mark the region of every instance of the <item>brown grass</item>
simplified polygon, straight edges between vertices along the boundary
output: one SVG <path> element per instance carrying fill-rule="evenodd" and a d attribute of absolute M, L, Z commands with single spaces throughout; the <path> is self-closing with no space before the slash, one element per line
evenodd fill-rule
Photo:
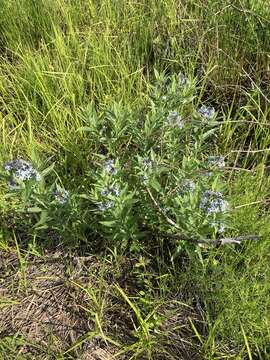
<path fill-rule="evenodd" d="M 108 264 L 105 273 L 102 261 L 93 256 L 85 257 L 66 257 L 62 252 L 52 253 L 42 258 L 30 256 L 20 261 L 15 253 L 0 252 L 0 344 L 6 337 L 20 334 L 26 342 L 17 349 L 25 359 L 55 359 L 57 354 L 68 353 L 69 358 L 96 360 L 112 359 L 114 354 L 121 349 L 117 344 L 124 346 L 132 344 L 136 341 L 133 334 L 135 317 L 131 309 L 115 290 L 115 284 L 119 283 L 127 294 L 136 293 L 137 283 L 131 276 L 133 263 L 124 260 L 119 273 Z M 158 315 L 165 319 L 159 327 L 158 344 L 170 354 L 170 359 L 190 359 L 191 354 L 193 359 L 199 359 L 199 349 L 194 339 L 194 335 L 190 325 L 190 318 L 197 323 L 201 321 L 202 316 L 187 306 L 182 306 L 176 297 L 172 297 L 158 308 Z M 87 289 L 91 289 L 104 306 L 100 309 L 94 298 L 90 297 Z M 98 335 L 94 314 L 99 314 L 102 330 Z M 127 353 L 116 358 L 121 359 L 127 359 L 131 358 L 131 352 Z M 166 359 L 167 357 L 157 352 L 155 359 Z M 148 359 L 143 354 L 137 359 Z"/>

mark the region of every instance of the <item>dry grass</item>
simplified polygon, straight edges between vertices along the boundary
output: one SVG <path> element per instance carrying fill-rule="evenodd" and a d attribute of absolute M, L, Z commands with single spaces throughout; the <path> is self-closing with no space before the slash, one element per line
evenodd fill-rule
<path fill-rule="evenodd" d="M 133 353 L 128 347 L 137 341 L 134 331 L 134 326 L 136 319 L 132 310 L 115 289 L 115 283 L 120 284 L 127 294 L 134 294 L 139 290 L 140 286 L 132 274 L 133 262 L 124 260 L 117 272 L 110 263 L 105 269 L 102 261 L 93 256 L 83 258 L 77 257 L 69 258 L 60 252 L 48 254 L 43 258 L 29 256 L 22 261 L 15 253 L 0 252 L 0 274 L 1 279 L 0 290 L 0 343 L 7 337 L 20 334 L 25 341 L 17 350 L 24 358 L 47 359 L 59 358 L 65 354 L 66 358 L 102 360 L 115 358 L 112 356 L 124 348 L 128 349 L 116 358 L 121 359 L 130 359 Z M 170 297 L 158 307 L 156 314 L 162 321 L 156 327 L 156 340 L 161 348 L 169 354 L 171 359 L 188 359 L 192 355 L 193 359 L 200 358 L 198 345 L 195 340 L 190 319 L 198 325 L 202 317 L 201 313 L 197 313 L 190 307 L 179 301 L 179 295 Z M 168 355 L 161 354 L 157 348 L 155 359 L 166 359 Z M 142 352 L 138 359 L 148 359 Z"/>

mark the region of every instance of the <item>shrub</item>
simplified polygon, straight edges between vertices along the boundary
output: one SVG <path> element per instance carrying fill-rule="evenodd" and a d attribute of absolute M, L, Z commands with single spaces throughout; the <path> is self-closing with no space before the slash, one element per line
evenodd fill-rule
<path fill-rule="evenodd" d="M 86 125 L 77 130 L 89 138 L 91 161 L 89 168 L 83 170 L 84 187 L 65 190 L 52 176 L 52 172 L 56 173 L 52 166 L 40 172 L 30 163 L 20 159 L 7 162 L 4 167 L 4 176 L 8 185 L 7 202 L 4 209 L 6 213 L 13 212 L 33 233 L 37 234 L 45 229 L 51 228 L 66 236 L 84 234 L 85 228 L 102 237 L 108 246 L 114 246 L 124 249 L 139 250 L 141 246 L 150 245 L 147 241 L 150 235 L 159 236 L 179 234 L 173 241 L 174 251 L 181 250 L 185 238 L 214 240 L 226 227 L 228 206 L 221 192 L 224 186 L 222 182 L 224 158 L 212 154 L 217 132 L 221 124 L 213 107 L 204 105 L 198 105 L 196 99 L 196 80 L 190 80 L 182 74 L 168 76 L 156 73 L 156 82 L 149 90 L 149 99 L 143 108 L 130 110 L 125 108 L 121 103 L 115 103 L 109 108 L 96 109 L 89 107 L 81 112 Z M 45 177 L 50 174 L 50 179 L 45 181 Z"/>

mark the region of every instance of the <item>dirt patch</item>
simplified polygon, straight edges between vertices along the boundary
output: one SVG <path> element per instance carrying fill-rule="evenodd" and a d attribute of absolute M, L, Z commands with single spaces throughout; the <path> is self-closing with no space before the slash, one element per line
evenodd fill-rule
<path fill-rule="evenodd" d="M 0 252 L 0 355 L 1 353 L 1 344 L 12 337 L 18 337 L 22 340 L 15 345 L 14 352 L 20 353 L 23 359 L 59 359 L 59 353 L 63 359 L 104 360 L 110 359 L 125 346 L 132 345 L 138 340 L 134 334 L 134 326 L 136 319 L 132 310 L 115 289 L 116 283 L 122 287 L 127 294 L 136 291 L 137 284 L 129 275 L 133 262 L 124 261 L 122 266 L 117 269 L 106 265 L 100 260 L 93 256 L 71 258 L 60 252 L 52 253 L 43 258 L 28 256 L 23 259 L 18 257 L 15 253 Z M 190 359 L 191 353 L 193 359 L 199 359 L 198 355 L 199 349 L 194 340 L 194 334 L 191 328 L 190 321 L 200 322 L 202 316 L 189 307 L 172 298 L 158 308 L 157 315 L 162 321 L 155 325 L 157 334 L 156 339 L 161 348 L 168 353 L 170 357 L 157 353 L 155 359 Z M 129 351 L 116 357 L 118 359 L 129 359 L 132 353 Z M 137 359 L 147 359 L 148 357 L 142 353 Z M 7 355 L 7 359 L 12 359 L 12 355 Z"/>

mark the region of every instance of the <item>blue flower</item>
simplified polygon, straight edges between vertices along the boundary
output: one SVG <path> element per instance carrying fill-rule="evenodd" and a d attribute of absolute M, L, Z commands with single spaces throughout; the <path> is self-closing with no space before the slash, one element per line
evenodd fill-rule
<path fill-rule="evenodd" d="M 104 167 L 105 171 L 112 174 L 116 174 L 117 172 L 117 171 L 114 164 L 114 160 L 110 159 L 106 161 Z"/>
<path fill-rule="evenodd" d="M 195 184 L 192 180 L 188 179 L 186 179 L 182 182 L 181 186 L 181 190 L 180 188 L 179 195 L 182 196 L 183 196 L 190 193 L 194 193 L 195 189 L 196 189 L 196 185 Z"/>
<path fill-rule="evenodd" d="M 225 230 L 225 226 L 224 222 L 220 221 L 213 221 L 208 224 L 212 227 L 217 228 L 217 230 L 219 233 L 223 233 Z"/>
<path fill-rule="evenodd" d="M 98 204 L 98 207 L 99 211 L 105 212 L 107 210 L 114 207 L 115 203 L 114 201 L 109 201 L 105 202 L 102 202 Z"/>
<path fill-rule="evenodd" d="M 207 213 L 207 215 L 219 213 L 224 213 L 227 209 L 228 205 L 226 201 L 223 198 L 221 193 L 210 190 L 203 193 L 200 204 L 200 208 Z"/>
<path fill-rule="evenodd" d="M 100 194 L 105 197 L 109 196 L 107 195 L 112 195 L 118 197 L 120 195 L 120 191 L 117 186 L 112 186 L 110 187 L 108 189 L 108 187 L 101 190 Z"/>
<path fill-rule="evenodd" d="M 223 169 L 225 166 L 225 161 L 223 156 L 209 156 L 208 159 L 208 164 L 211 166 L 215 166 L 221 169 Z"/>
<path fill-rule="evenodd" d="M 111 193 L 110 192 L 108 188 L 105 188 L 101 190 L 100 194 L 103 196 L 107 196 Z"/>
<path fill-rule="evenodd" d="M 20 189 L 21 188 L 14 179 L 10 179 L 12 180 L 8 181 L 8 186 L 9 190 L 13 191 L 14 190 Z"/>
<path fill-rule="evenodd" d="M 183 86 L 189 84 L 190 82 L 188 78 L 182 73 L 179 73 L 178 78 L 178 82 L 179 86 Z"/>
<path fill-rule="evenodd" d="M 63 204 L 67 202 L 69 198 L 69 192 L 67 190 L 60 188 L 58 188 L 54 193 L 55 199 L 58 203 Z"/>
<path fill-rule="evenodd" d="M 181 129 L 184 127 L 184 123 L 181 118 L 177 111 L 171 111 L 168 116 L 167 119 L 168 124 L 172 125 L 177 126 Z"/>
<path fill-rule="evenodd" d="M 212 107 L 208 107 L 204 105 L 202 105 L 198 110 L 199 115 L 200 115 L 204 118 L 208 120 L 210 120 L 214 117 L 215 113 L 215 109 Z"/>
<path fill-rule="evenodd" d="M 149 158 L 147 157 L 142 160 L 144 161 L 142 161 L 144 166 L 148 168 L 152 166 L 152 160 Z"/>
<path fill-rule="evenodd" d="M 149 176 L 146 174 L 142 175 L 141 174 L 140 178 L 142 182 L 144 185 L 148 185 L 149 181 Z"/>
<path fill-rule="evenodd" d="M 34 180 L 39 181 L 41 180 L 41 176 L 37 170 L 33 168 L 32 164 L 31 163 L 21 159 L 16 159 L 6 163 L 4 166 L 4 169 L 9 172 L 17 179 L 21 181 L 27 181 L 25 180 L 36 179 Z"/>
<path fill-rule="evenodd" d="M 117 187 L 113 186 L 115 187 L 111 187 L 110 190 L 111 194 L 117 197 L 120 195 L 120 191 Z"/>

